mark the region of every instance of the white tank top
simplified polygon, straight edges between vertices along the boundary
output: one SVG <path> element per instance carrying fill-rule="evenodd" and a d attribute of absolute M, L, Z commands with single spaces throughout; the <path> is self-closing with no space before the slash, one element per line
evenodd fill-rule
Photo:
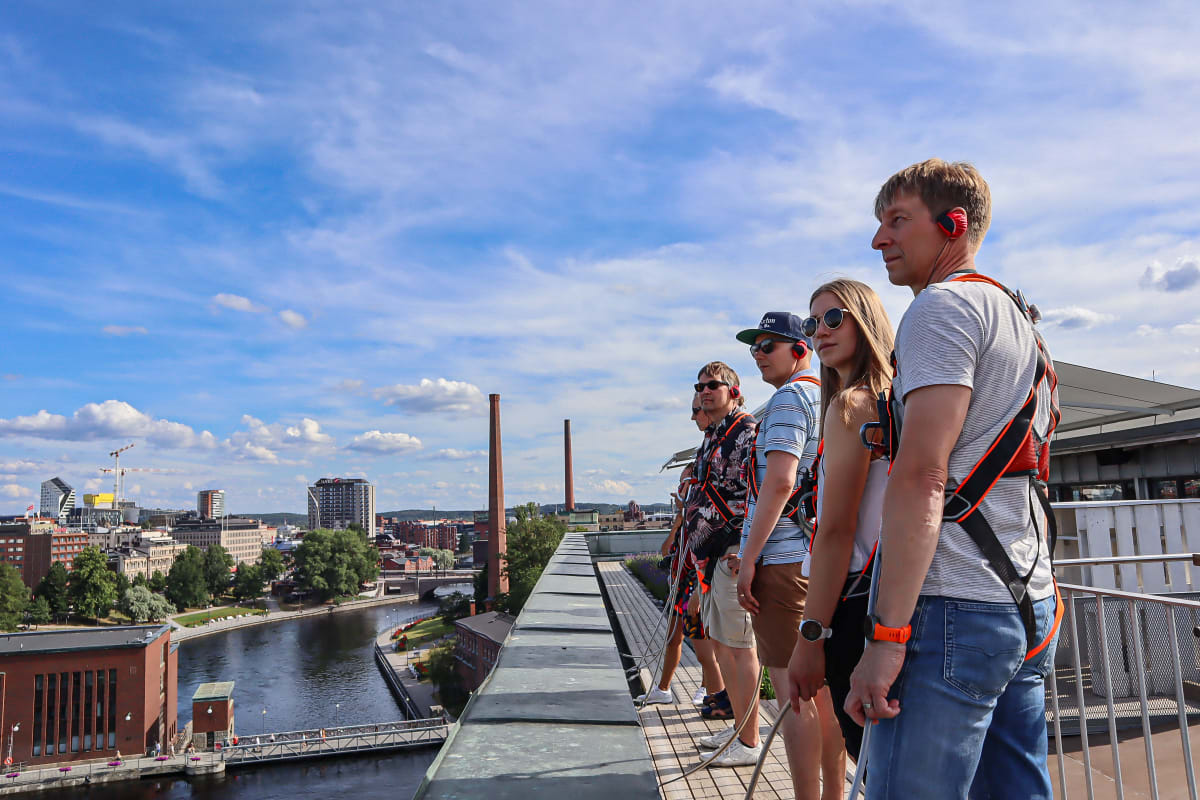
<path fill-rule="evenodd" d="M 858 512 L 853 549 L 850 564 L 850 572 L 858 572 L 865 567 L 878 540 L 881 527 L 883 500 L 888 478 L 888 462 L 882 458 L 871 461 Z M 819 463 L 817 507 L 817 540 L 820 541 L 820 524 L 826 480 L 824 458 Z M 802 572 L 806 577 L 809 573 L 809 562 L 807 558 Z"/>

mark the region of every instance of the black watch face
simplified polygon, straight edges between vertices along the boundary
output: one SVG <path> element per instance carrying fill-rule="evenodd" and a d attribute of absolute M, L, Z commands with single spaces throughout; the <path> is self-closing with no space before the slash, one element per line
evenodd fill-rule
<path fill-rule="evenodd" d="M 869 640 L 874 641 L 875 625 L 875 617 L 871 615 L 867 615 L 864 619 L 863 626 L 864 636 Z"/>
<path fill-rule="evenodd" d="M 800 633 L 803 638 L 808 641 L 816 641 L 820 639 L 822 635 L 822 626 L 818 621 L 812 620 L 807 620 L 801 623 Z"/>

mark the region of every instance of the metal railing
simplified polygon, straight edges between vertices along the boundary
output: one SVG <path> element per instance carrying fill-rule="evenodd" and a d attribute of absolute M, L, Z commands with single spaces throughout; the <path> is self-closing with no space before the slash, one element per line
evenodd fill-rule
<path fill-rule="evenodd" d="M 367 725 L 345 726 L 334 729 L 318 729 L 239 738 L 239 744 L 221 748 L 221 758 L 230 766 L 247 763 L 292 760 L 369 751 L 378 751 L 443 743 L 449 728 L 443 718 L 433 718 Z"/>
<path fill-rule="evenodd" d="M 1117 798 L 1124 798 L 1127 790 L 1139 797 L 1145 789 L 1125 785 L 1122 767 L 1122 731 L 1127 739 L 1136 739 L 1140 729 L 1150 798 L 1159 798 L 1159 762 L 1177 772 L 1176 761 L 1162 749 L 1173 727 L 1179 731 L 1183 775 L 1172 774 L 1163 778 L 1176 788 L 1186 783 L 1190 800 L 1198 800 L 1188 722 L 1200 717 L 1200 593 L 1181 593 L 1169 596 L 1060 583 L 1065 609 L 1056 657 L 1047 691 L 1047 721 L 1054 736 L 1060 797 L 1068 798 L 1068 763 L 1064 738 L 1078 736 L 1086 798 L 1097 797 L 1089 736 L 1100 736 L 1111 751 L 1112 778 Z M 1149 557 L 1122 557 L 1073 560 L 1072 565 L 1114 564 L 1129 565 L 1154 561 L 1193 561 L 1192 554 Z M 1161 750 L 1156 761 L 1156 740 Z M 1097 742 L 1098 753 L 1105 745 Z"/>

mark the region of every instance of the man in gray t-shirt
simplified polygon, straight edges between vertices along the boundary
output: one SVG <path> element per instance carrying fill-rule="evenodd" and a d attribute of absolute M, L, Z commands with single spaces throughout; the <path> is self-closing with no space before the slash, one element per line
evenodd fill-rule
<path fill-rule="evenodd" d="M 871 245 L 881 252 L 891 283 L 910 287 L 916 297 L 900 323 L 896 343 L 897 372 L 892 403 L 903 426 L 884 501 L 879 580 L 873 616 L 868 617 L 868 645 L 852 677 L 846 711 L 858 721 L 878 720 L 870 741 L 867 798 L 1053 797 L 1046 766 L 1047 740 L 1044 717 L 1044 678 L 1053 663 L 1056 602 L 1045 535 L 1047 520 L 1028 475 L 1000 478 L 977 507 L 1032 597 L 1037 643 L 1031 644 L 1017 603 L 974 539 L 956 523 L 942 521 L 946 494 L 965 480 L 1029 397 L 1038 363 L 1038 345 L 1031 321 L 1003 289 L 976 276 L 973 260 L 990 223 L 990 191 L 972 165 L 931 159 L 903 170 L 884 184 L 875 202 L 880 226 Z M 1039 389 L 1034 431 L 1050 431 L 1050 386 Z"/>

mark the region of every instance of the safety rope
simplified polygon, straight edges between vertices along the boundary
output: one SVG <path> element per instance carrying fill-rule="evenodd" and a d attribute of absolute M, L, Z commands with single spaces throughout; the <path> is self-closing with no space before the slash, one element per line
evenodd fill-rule
<path fill-rule="evenodd" d="M 758 701 L 758 689 L 761 685 L 766 672 L 766 667 L 762 666 L 760 671 L 758 680 L 754 688 L 753 704 L 748 704 L 744 715 L 734 732 L 725 743 L 708 757 L 679 775 L 664 782 L 661 786 L 665 786 L 689 776 L 713 763 L 734 741 L 740 738 L 740 734 L 751 717 L 751 713 Z"/>

